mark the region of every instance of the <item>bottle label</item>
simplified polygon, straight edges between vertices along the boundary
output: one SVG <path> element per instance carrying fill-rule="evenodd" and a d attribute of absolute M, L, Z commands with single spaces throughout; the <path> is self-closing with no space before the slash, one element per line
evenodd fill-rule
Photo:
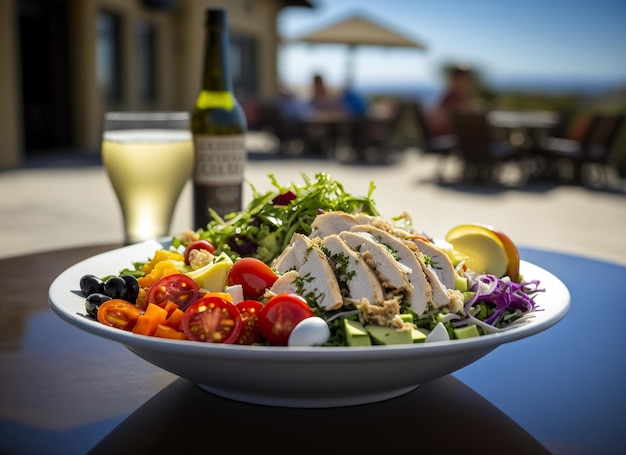
<path fill-rule="evenodd" d="M 236 184 L 242 182 L 247 153 L 245 146 L 245 140 L 243 135 L 221 136 L 213 136 L 202 135 L 198 136 L 194 136 L 195 154 L 195 159 L 194 182 L 205 185 L 217 185 Z"/>

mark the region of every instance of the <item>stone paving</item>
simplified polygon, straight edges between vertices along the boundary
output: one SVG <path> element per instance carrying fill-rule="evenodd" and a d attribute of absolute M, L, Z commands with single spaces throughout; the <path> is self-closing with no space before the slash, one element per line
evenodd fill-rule
<path fill-rule="evenodd" d="M 390 217 L 405 211 L 412 215 L 416 227 L 434 237 L 443 237 L 450 227 L 463 223 L 480 223 L 492 225 L 505 232 L 520 246 L 542 248 L 601 259 L 626 265 L 626 202 L 624 182 L 616 180 L 610 189 L 548 183 L 531 183 L 523 186 L 501 185 L 473 185 L 453 180 L 458 168 L 454 162 L 448 163 L 446 173 L 448 180 L 441 182 L 436 177 L 437 158 L 423 155 L 416 149 L 408 149 L 390 164 L 345 163 L 313 157 L 285 158 L 266 153 L 252 155 L 246 171 L 246 178 L 260 191 L 271 187 L 267 174 L 274 173 L 280 183 L 302 182 L 301 173 L 312 175 L 323 170 L 342 182 L 347 191 L 365 195 L 372 179 L 377 187 L 373 194 L 382 215 Z M 33 162 L 18 170 L 0 172 L 0 257 L 8 257 L 40 251 L 92 244 L 120 243 L 123 239 L 121 215 L 115 195 L 98 160 L 91 159 L 85 162 L 44 160 Z M 176 209 L 171 232 L 176 233 L 191 226 L 191 188 L 189 183 L 183 191 Z M 251 199 L 251 189 L 245 185 L 245 203 Z"/>

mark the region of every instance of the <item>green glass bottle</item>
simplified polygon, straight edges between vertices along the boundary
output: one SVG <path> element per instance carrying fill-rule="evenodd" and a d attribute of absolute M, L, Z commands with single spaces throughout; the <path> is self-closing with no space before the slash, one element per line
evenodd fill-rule
<path fill-rule="evenodd" d="M 206 13 L 206 35 L 202 86 L 192 111 L 191 126 L 194 140 L 195 162 L 193 181 L 194 228 L 205 228 L 211 218 L 209 208 L 221 216 L 242 210 L 243 175 L 247 159 L 247 152 L 245 146 L 245 132 L 247 128 L 245 115 L 233 92 L 229 61 L 228 18 L 226 9 L 209 8 Z"/>

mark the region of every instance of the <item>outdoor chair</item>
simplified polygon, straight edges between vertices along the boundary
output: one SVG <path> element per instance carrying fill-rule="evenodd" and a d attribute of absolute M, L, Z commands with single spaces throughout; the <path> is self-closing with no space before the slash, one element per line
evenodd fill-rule
<path fill-rule="evenodd" d="M 555 137 L 566 138 L 570 133 L 576 122 L 576 114 L 573 110 L 569 109 L 563 109 L 558 112 L 558 116 L 559 120 L 549 132 L 550 137 Z"/>
<path fill-rule="evenodd" d="M 286 155 L 296 155 L 304 153 L 306 148 L 306 131 L 305 126 L 300 120 L 288 118 L 282 113 L 276 102 L 265 102 L 259 104 L 258 111 L 258 125 L 255 127 L 260 130 L 274 135 L 278 140 L 280 145 L 279 152 Z"/>
<path fill-rule="evenodd" d="M 381 118 L 364 116 L 356 119 L 350 124 L 351 131 L 347 137 L 349 137 L 350 146 L 354 151 L 358 158 L 368 161 L 388 161 L 396 151 L 403 147 L 395 143 L 396 135 L 400 121 L 407 111 L 407 104 L 402 102 L 397 105 L 392 114 L 388 117 Z"/>
<path fill-rule="evenodd" d="M 573 171 L 572 175 L 573 181 L 583 182 L 583 171 L 592 170 L 589 168 L 596 167 L 603 183 L 607 184 L 607 169 L 610 165 L 610 155 L 615 140 L 624 121 L 624 114 L 607 114 L 601 113 L 593 116 L 585 132 L 577 139 L 571 139 L 559 137 L 550 137 L 543 141 L 540 151 L 547 161 L 549 175 L 560 177 L 561 161 L 568 161 Z"/>
<path fill-rule="evenodd" d="M 451 156 L 455 149 L 456 145 L 456 139 L 453 134 L 435 135 L 432 132 L 426 115 L 419 102 L 415 101 L 410 105 L 416 118 L 418 130 L 422 139 L 421 144 L 424 155 L 434 155 L 439 157 L 439 162 L 437 168 L 437 176 L 441 177 L 446 160 Z"/>
<path fill-rule="evenodd" d="M 463 164 L 463 179 L 481 183 L 497 182 L 501 180 L 501 172 L 503 165 L 514 160 L 518 162 L 522 180 L 526 181 L 527 177 L 523 159 L 524 155 L 523 150 L 514 148 L 506 141 L 499 141 L 494 139 L 492 129 L 488 121 L 486 112 L 456 112 L 452 114 L 452 124 L 457 146 L 458 155 Z"/>

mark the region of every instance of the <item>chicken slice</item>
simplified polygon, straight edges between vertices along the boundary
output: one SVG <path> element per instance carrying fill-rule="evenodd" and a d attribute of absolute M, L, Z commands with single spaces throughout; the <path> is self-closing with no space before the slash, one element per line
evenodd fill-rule
<path fill-rule="evenodd" d="M 432 263 L 432 267 L 443 285 L 448 289 L 455 289 L 455 279 L 456 275 L 452 263 L 447 254 L 435 245 L 418 238 L 410 238 L 410 240 L 416 244 L 421 253 L 429 257 Z"/>
<path fill-rule="evenodd" d="M 337 235 L 331 235 L 324 238 L 321 246 L 327 250 L 331 260 L 335 266 L 335 274 L 339 282 L 345 282 L 348 292 L 349 298 L 356 300 L 366 299 L 373 304 L 382 304 L 384 297 L 383 290 L 379 280 L 376 275 L 359 254 L 353 250 Z"/>
<path fill-rule="evenodd" d="M 373 220 L 379 218 L 380 217 L 370 215 L 363 213 L 359 213 L 361 214 L 354 215 L 355 221 L 359 224 L 371 224 Z"/>
<path fill-rule="evenodd" d="M 296 270 L 290 270 L 277 278 L 277 279 L 268 291 L 272 295 L 276 295 L 284 293 L 297 293 L 298 291 L 297 280 L 300 275 Z"/>
<path fill-rule="evenodd" d="M 298 270 L 301 288 L 300 292 L 309 302 L 313 302 L 321 308 L 325 310 L 334 310 L 340 308 L 343 304 L 343 299 L 338 282 L 330 262 L 324 253 L 318 247 L 312 247 L 306 251 L 303 264 Z"/>
<path fill-rule="evenodd" d="M 353 215 L 340 211 L 332 211 L 317 215 L 311 224 L 312 231 L 309 237 L 312 238 L 318 237 L 323 238 L 333 234 L 337 234 L 343 231 L 349 230 L 351 227 L 360 223 Z"/>
<path fill-rule="evenodd" d="M 283 251 L 273 262 L 271 266 L 273 268 L 279 272 L 284 273 L 290 270 L 298 270 L 303 265 L 307 250 L 313 247 L 311 240 L 302 234 L 298 233 L 294 233 L 290 242 L 290 243 Z"/>
<path fill-rule="evenodd" d="M 431 303 L 438 308 L 448 305 L 455 299 L 462 299 L 460 292 L 453 289 L 447 289 L 441 282 L 434 269 L 426 265 L 423 260 L 420 260 L 423 268 L 424 273 L 432 289 L 432 299 Z"/>
<path fill-rule="evenodd" d="M 365 254 L 368 254 L 371 261 L 374 265 L 373 267 L 380 281 L 384 288 L 389 289 L 403 290 L 411 288 L 408 276 L 412 270 L 398 262 L 388 249 L 380 243 L 375 240 L 369 233 L 363 232 L 358 232 L 344 231 L 338 235 L 346 244 L 359 253 L 365 258 Z"/>
<path fill-rule="evenodd" d="M 432 299 L 432 288 L 427 280 L 422 267 L 418 259 L 418 252 L 411 249 L 404 241 L 385 231 L 369 225 L 356 225 L 351 228 L 351 232 L 366 232 L 372 235 L 374 239 L 393 250 L 402 264 L 412 270 L 407 276 L 410 283 L 413 287 L 410 300 L 411 309 L 419 316 L 425 312 L 429 303 Z"/>

